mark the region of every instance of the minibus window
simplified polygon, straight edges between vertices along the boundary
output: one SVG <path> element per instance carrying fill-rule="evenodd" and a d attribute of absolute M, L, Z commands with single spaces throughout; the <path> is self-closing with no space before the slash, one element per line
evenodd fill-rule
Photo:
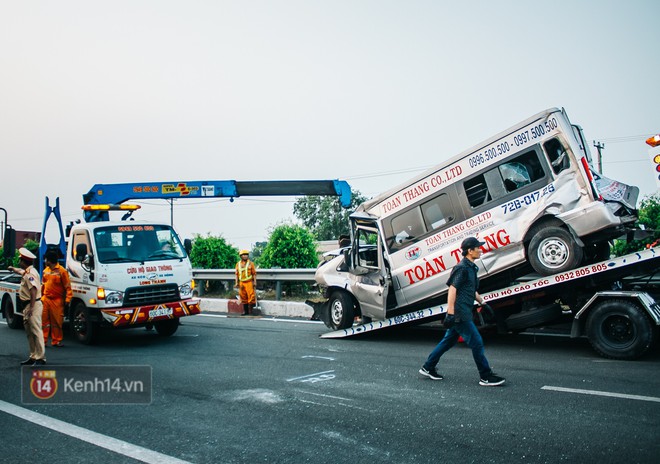
<path fill-rule="evenodd" d="M 491 194 L 490 194 L 485 180 L 484 175 L 479 175 L 469 180 L 464 183 L 465 192 L 469 203 L 472 208 L 479 207 L 492 199 Z"/>
<path fill-rule="evenodd" d="M 511 192 L 515 190 L 531 183 L 531 178 L 526 166 L 524 164 L 517 162 L 511 162 L 501 165 L 499 168 L 507 192 Z"/>
<path fill-rule="evenodd" d="M 570 167 L 570 160 L 567 152 L 563 145 L 557 138 L 553 138 L 544 143 L 544 148 L 550 160 L 554 173 L 558 174 L 562 171 Z"/>
<path fill-rule="evenodd" d="M 499 170 L 507 192 L 511 192 L 530 184 L 544 177 L 545 173 L 540 163 L 536 152 L 531 151 L 515 158 L 511 161 L 500 165 Z"/>
<path fill-rule="evenodd" d="M 449 196 L 446 194 L 442 194 L 421 205 L 422 214 L 428 230 L 434 230 L 443 226 L 453 221 L 455 216 Z"/>
<path fill-rule="evenodd" d="M 423 220 L 421 212 L 419 208 L 414 208 L 393 218 L 391 223 L 393 243 L 391 245 L 393 249 L 399 249 L 405 246 L 410 242 L 416 239 L 420 236 L 426 233 L 426 229 Z"/>

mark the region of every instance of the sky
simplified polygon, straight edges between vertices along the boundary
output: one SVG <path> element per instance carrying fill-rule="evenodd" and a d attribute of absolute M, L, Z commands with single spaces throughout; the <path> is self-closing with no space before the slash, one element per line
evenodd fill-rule
<path fill-rule="evenodd" d="M 588 139 L 602 142 L 604 175 L 640 187 L 641 197 L 655 193 L 657 186 L 645 139 L 660 132 L 659 83 L 660 5 L 658 1 L 559 0 L 552 2 L 505 1 L 271 0 L 198 0 L 28 1 L 0 0 L 0 206 L 7 211 L 9 223 L 17 230 L 42 230 L 45 199 L 59 197 L 64 222 L 81 219 L 82 196 L 95 184 L 216 180 L 283 180 L 342 179 L 367 197 L 375 196 L 546 108 L 564 107 L 573 123 L 581 124 Z M 249 248 L 281 223 L 293 221 L 293 197 L 241 197 L 232 202 L 223 198 L 174 201 L 174 226 L 182 237 L 221 235 L 236 248 Z M 170 205 L 164 200 L 143 200 L 135 219 L 170 223 Z"/>

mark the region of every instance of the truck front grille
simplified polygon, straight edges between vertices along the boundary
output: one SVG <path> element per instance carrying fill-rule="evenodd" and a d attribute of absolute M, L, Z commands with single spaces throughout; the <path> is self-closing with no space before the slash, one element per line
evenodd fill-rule
<path fill-rule="evenodd" d="M 176 284 L 167 284 L 165 285 L 159 285 L 139 287 L 132 287 L 127 289 L 124 298 L 124 305 L 129 306 L 140 306 L 177 301 L 180 299 L 178 287 Z"/>

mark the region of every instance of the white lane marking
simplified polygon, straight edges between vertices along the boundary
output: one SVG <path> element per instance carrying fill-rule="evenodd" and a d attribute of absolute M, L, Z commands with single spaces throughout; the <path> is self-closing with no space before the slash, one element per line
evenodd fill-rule
<path fill-rule="evenodd" d="M 336 359 L 331 357 L 326 357 L 311 355 L 306 355 L 301 357 L 304 359 L 307 358 L 321 359 L 326 360 L 333 361 Z"/>
<path fill-rule="evenodd" d="M 0 400 L 0 411 L 4 412 L 33 423 L 91 444 L 134 459 L 143 462 L 157 464 L 161 463 L 170 464 L 190 464 L 189 462 L 154 451 L 117 439 L 98 433 L 83 428 L 63 421 L 46 416 L 24 408 Z"/>
<path fill-rule="evenodd" d="M 328 371 L 327 371 L 311 374 L 293 378 L 289 379 L 287 379 L 287 382 L 290 382 L 309 378 L 313 378 L 328 375 L 326 374 L 331 374 L 335 372 L 334 370 L 330 370 Z"/>
<path fill-rule="evenodd" d="M 320 406 L 330 407 L 334 407 L 333 405 L 329 405 L 306 400 L 299 399 L 300 402 L 307 404 L 312 404 Z"/>
<path fill-rule="evenodd" d="M 286 319 L 281 319 L 274 317 L 270 318 L 265 318 L 255 319 L 258 321 L 268 322 L 266 321 L 278 322 L 299 323 L 308 324 L 323 324 L 323 322 L 321 321 L 304 320 Z"/>
<path fill-rule="evenodd" d="M 280 319 L 276 317 L 263 317 L 259 318 L 253 318 L 248 320 L 252 320 L 266 322 L 285 322 L 292 323 L 315 324 L 323 324 L 323 321 L 300 320 L 292 319 Z M 217 314 L 213 314 L 201 313 L 196 316 L 219 318 L 228 318 L 228 315 Z"/>
<path fill-rule="evenodd" d="M 552 386 L 544 386 L 540 389 L 554 391 L 571 393 L 584 394 L 599 396 L 612 397 L 617 398 L 637 400 L 643 401 L 656 402 L 660 403 L 660 398 L 656 397 L 645 396 L 625 394 L 620 393 L 608 392 L 589 390 L 568 388 Z"/>
<path fill-rule="evenodd" d="M 310 395 L 334 399 L 348 401 L 353 401 L 352 399 L 330 395 L 325 394 L 315 393 L 303 390 L 295 390 L 299 392 Z"/>

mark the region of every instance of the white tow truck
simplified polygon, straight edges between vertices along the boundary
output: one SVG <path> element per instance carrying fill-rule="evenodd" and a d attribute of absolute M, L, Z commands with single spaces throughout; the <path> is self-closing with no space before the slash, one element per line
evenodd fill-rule
<path fill-rule="evenodd" d="M 194 286 L 191 264 L 183 244 L 176 233 L 169 225 L 134 221 L 111 222 L 106 220 L 74 224 L 63 233 L 58 200 L 53 208 L 46 199 L 46 217 L 44 221 L 44 233 L 51 213 L 57 218 L 60 234 L 59 248 L 70 276 L 73 298 L 65 311 L 65 320 L 69 320 L 74 337 L 84 344 L 96 342 L 101 327 L 124 328 L 152 325 L 160 335 L 168 336 L 176 333 L 180 318 L 200 313 L 200 300 L 193 296 Z M 17 296 L 21 277 L 9 275 L 0 282 L 0 301 L 2 312 L 10 328 L 22 328 L 21 303 Z M 83 208 L 86 212 L 96 210 L 106 211 L 117 210 L 132 211 L 138 207 L 131 205 L 88 205 Z M 42 232 L 42 245 L 39 251 L 40 263 L 48 247 Z"/>
<path fill-rule="evenodd" d="M 660 327 L 660 245 L 648 249 L 548 276 L 528 276 L 515 280 L 507 287 L 485 289 L 481 294 L 494 310 L 496 320 L 486 321 L 479 312 L 475 312 L 475 322 L 480 328 L 495 327 L 501 332 L 519 332 L 528 328 L 572 320 L 570 336 L 574 338 L 586 336 L 596 352 L 607 358 L 627 360 L 637 359 L 649 351 L 657 340 Z M 320 335 L 324 338 L 343 338 L 407 324 L 421 324 L 442 319 L 446 313 L 446 303 L 398 314 L 381 321 L 371 321 Z M 316 316 L 328 324 L 329 313 L 323 310 L 321 305 L 315 305 Z"/>

